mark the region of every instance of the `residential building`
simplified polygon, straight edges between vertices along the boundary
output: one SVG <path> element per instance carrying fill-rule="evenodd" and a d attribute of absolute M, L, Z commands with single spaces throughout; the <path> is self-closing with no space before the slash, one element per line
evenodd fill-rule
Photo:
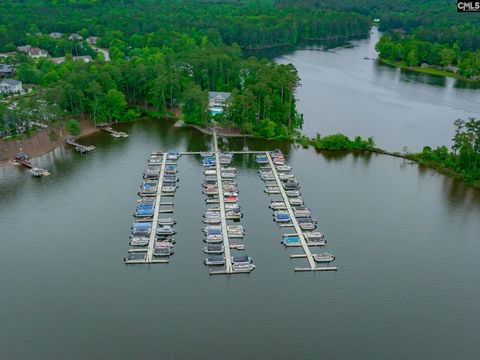
<path fill-rule="evenodd" d="M 82 61 L 86 63 L 88 63 L 92 61 L 93 60 L 91 56 L 87 55 L 88 56 L 74 56 L 71 58 L 75 61 Z M 57 65 L 62 64 L 67 59 L 64 57 L 59 57 L 55 58 L 49 59 Z"/>
<path fill-rule="evenodd" d="M 0 93 L 3 94 L 9 94 L 18 93 L 22 91 L 22 83 L 19 81 L 11 79 L 7 79 L 0 82 Z"/>
<path fill-rule="evenodd" d="M 19 46 L 17 47 L 17 51 L 22 53 L 29 54 L 30 50 L 32 49 L 31 45 L 25 45 L 23 46 Z"/>
<path fill-rule="evenodd" d="M 83 36 L 79 35 L 81 34 L 76 33 L 72 33 L 68 38 L 70 40 L 75 41 L 79 41 L 83 40 Z"/>
<path fill-rule="evenodd" d="M 91 45 L 96 45 L 98 40 L 98 37 L 92 36 L 87 38 L 87 43 Z"/>
<path fill-rule="evenodd" d="M 12 65 L 0 63 L 0 77 L 10 77 L 15 75 L 15 67 Z"/>
<path fill-rule="evenodd" d="M 231 93 L 227 92 L 209 92 L 209 108 L 210 112 L 214 115 L 222 113 L 225 107 L 225 101 L 230 97 Z"/>
<path fill-rule="evenodd" d="M 38 48 L 31 48 L 29 52 L 29 56 L 33 58 L 44 58 L 48 57 L 48 52 L 45 50 Z"/>
<path fill-rule="evenodd" d="M 57 39 L 61 38 L 65 35 L 63 33 L 57 32 L 53 32 L 48 35 L 51 37 Z"/>

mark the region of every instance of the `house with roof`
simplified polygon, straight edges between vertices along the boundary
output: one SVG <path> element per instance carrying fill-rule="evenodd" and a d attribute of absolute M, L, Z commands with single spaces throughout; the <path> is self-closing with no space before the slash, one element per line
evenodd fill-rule
<path fill-rule="evenodd" d="M 95 36 L 90 36 L 92 37 L 88 37 L 87 40 L 86 40 L 89 45 L 96 45 L 99 38 Z"/>
<path fill-rule="evenodd" d="M 93 61 L 92 57 L 89 55 L 85 55 L 87 56 L 73 56 L 72 59 L 74 61 L 82 61 L 86 63 Z M 66 57 L 57 57 L 55 58 L 51 58 L 50 60 L 57 65 L 64 63 L 66 59 Z"/>
<path fill-rule="evenodd" d="M 11 79 L 7 79 L 0 82 L 0 93 L 3 94 L 8 94 L 19 93 L 23 90 L 21 82 L 16 80 Z"/>
<path fill-rule="evenodd" d="M 34 47 L 36 48 L 31 48 L 29 52 L 29 56 L 33 58 L 45 58 L 49 55 L 47 51 L 43 49 L 38 48 Z"/>
<path fill-rule="evenodd" d="M 225 103 L 227 99 L 231 96 L 231 92 L 209 92 L 209 109 L 212 114 L 215 115 L 222 113 L 225 107 Z"/>
<path fill-rule="evenodd" d="M 68 38 L 70 40 L 75 41 L 79 41 L 83 40 L 83 36 L 79 35 L 81 34 L 76 33 L 72 33 Z"/>
<path fill-rule="evenodd" d="M 53 32 L 48 35 L 53 38 L 58 39 L 62 38 L 64 35 L 63 33 L 57 32 Z"/>
<path fill-rule="evenodd" d="M 24 46 L 19 46 L 17 47 L 17 51 L 22 53 L 29 54 L 30 51 L 32 47 L 30 46 L 32 45 L 22 45 Z"/>
<path fill-rule="evenodd" d="M 16 71 L 15 72 L 15 68 L 13 65 L 0 63 L 0 77 L 11 77 L 15 75 Z"/>

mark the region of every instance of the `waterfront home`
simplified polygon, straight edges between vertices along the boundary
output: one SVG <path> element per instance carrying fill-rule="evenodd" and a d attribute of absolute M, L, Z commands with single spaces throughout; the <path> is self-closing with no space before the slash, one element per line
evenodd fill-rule
<path fill-rule="evenodd" d="M 0 82 L 0 93 L 3 94 L 8 94 L 19 93 L 23 90 L 21 82 L 16 80 L 11 79 L 7 79 Z"/>
<path fill-rule="evenodd" d="M 214 115 L 222 113 L 225 107 L 225 103 L 228 98 L 230 97 L 231 93 L 227 92 L 209 92 L 209 108 L 210 112 Z"/>
<path fill-rule="evenodd" d="M 98 40 L 98 37 L 93 36 L 86 38 L 87 43 L 91 45 L 96 45 Z"/>
<path fill-rule="evenodd" d="M 93 60 L 91 56 L 89 55 L 85 56 L 73 56 L 72 59 L 74 61 L 82 61 L 86 63 L 88 63 L 92 61 Z M 55 57 L 57 58 L 52 58 L 51 61 L 53 62 L 57 65 L 64 63 L 66 59 L 66 57 Z"/>
<path fill-rule="evenodd" d="M 72 33 L 68 38 L 70 40 L 75 41 L 79 41 L 83 40 L 83 36 L 79 35 L 81 34 L 76 33 Z"/>
<path fill-rule="evenodd" d="M 22 45 L 24 46 L 19 46 L 17 47 L 17 51 L 22 53 L 29 54 L 30 51 L 32 47 L 30 46 L 32 45 Z"/>
<path fill-rule="evenodd" d="M 64 35 L 63 33 L 57 32 L 53 32 L 48 35 L 53 38 L 58 39 L 62 38 Z"/>
<path fill-rule="evenodd" d="M 0 63 L 0 77 L 10 77 L 15 75 L 15 67 L 12 65 Z"/>

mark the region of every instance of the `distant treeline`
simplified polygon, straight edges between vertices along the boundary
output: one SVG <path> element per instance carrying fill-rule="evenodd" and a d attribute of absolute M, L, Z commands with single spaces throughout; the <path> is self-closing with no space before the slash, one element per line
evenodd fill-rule
<path fill-rule="evenodd" d="M 58 32 L 66 33 L 81 32 L 85 35 L 94 35 L 102 37 L 102 46 L 109 46 L 112 41 L 130 43 L 133 35 L 147 36 L 154 33 L 175 31 L 189 34 L 193 31 L 201 31 L 211 39 L 219 39 L 228 44 L 236 43 L 245 48 L 260 48 L 295 44 L 301 39 L 325 39 L 363 35 L 367 35 L 371 21 L 368 17 L 358 14 L 297 8 L 279 8 L 274 1 L 263 0 L 259 1 L 205 2 L 200 1 L 138 0 L 125 1 L 113 0 L 67 0 L 27 0 L 23 1 L 3 0 L 0 5 L 0 50 L 11 50 L 15 44 L 29 41 L 28 34 Z"/>

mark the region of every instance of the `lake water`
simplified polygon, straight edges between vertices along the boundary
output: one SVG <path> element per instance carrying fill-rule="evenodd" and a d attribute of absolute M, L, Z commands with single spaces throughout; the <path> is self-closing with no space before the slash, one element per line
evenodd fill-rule
<path fill-rule="evenodd" d="M 279 50 L 265 51 L 259 54 L 276 59 L 279 63 L 293 63 L 298 70 L 302 84 L 298 91 L 298 108 L 305 118 L 303 130 L 308 136 L 313 136 L 317 133 L 324 135 L 341 132 L 349 136 L 373 137 L 378 146 L 391 151 L 401 151 L 406 146 L 409 151 L 419 151 L 426 145 L 435 146 L 450 145 L 453 132 L 453 123 L 457 118 L 480 117 L 480 85 L 459 81 L 454 79 L 402 71 L 393 67 L 377 63 L 375 46 L 380 36 L 375 26 L 369 39 L 351 42 L 355 46 L 334 48 L 323 52 L 321 47 L 311 45 L 301 50 L 295 50 L 279 55 Z"/>
<path fill-rule="evenodd" d="M 304 260 L 289 260 L 289 253 L 280 243 L 280 231 L 273 220 L 254 159 L 239 155 L 235 156 L 246 235 L 247 251 L 258 267 L 249 275 L 211 277 L 203 264 L 201 220 L 205 205 L 200 185 L 203 171 L 199 158 L 184 155 L 179 162 L 180 187 L 175 198 L 176 237 L 175 254 L 168 265 L 124 266 L 122 259 L 128 247 L 128 235 L 142 174 L 149 152 L 160 149 L 205 150 L 211 147 L 211 138 L 190 129 L 179 129 L 151 120 L 123 126 L 131 138 L 117 140 L 101 132 L 83 140 L 98 147 L 93 153 L 84 156 L 63 148 L 38 159 L 38 164 L 51 170 L 51 177 L 32 179 L 23 168 L 0 167 L 0 250 L 0 359 L 125 359 L 155 357 L 167 359 L 289 359 L 293 358 L 378 359 L 474 359 L 480 351 L 480 310 L 478 306 L 480 262 L 480 194 L 444 176 L 391 157 L 326 154 L 265 141 L 223 140 L 221 146 L 231 149 L 282 148 L 301 183 L 303 196 L 328 240 L 327 249 L 336 255 L 337 273 L 294 273 L 294 267 L 305 265 Z"/>

